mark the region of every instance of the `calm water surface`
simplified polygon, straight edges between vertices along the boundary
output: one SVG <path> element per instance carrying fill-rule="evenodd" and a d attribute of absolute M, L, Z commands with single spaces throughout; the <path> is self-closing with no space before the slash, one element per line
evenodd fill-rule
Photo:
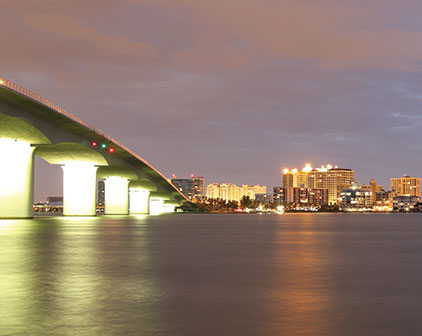
<path fill-rule="evenodd" d="M 422 335 L 422 215 L 413 214 L 297 214 L 271 215 L 192 215 L 130 217 L 68 218 L 55 217 L 16 221 L 0 220 L 0 335 L 245 335 Z"/>

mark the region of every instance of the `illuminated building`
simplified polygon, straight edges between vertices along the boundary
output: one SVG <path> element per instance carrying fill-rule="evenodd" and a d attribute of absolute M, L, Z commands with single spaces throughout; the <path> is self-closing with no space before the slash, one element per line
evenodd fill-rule
<path fill-rule="evenodd" d="M 361 188 L 364 188 L 370 190 L 372 193 L 372 205 L 376 205 L 377 204 L 377 200 L 376 197 L 377 193 L 382 191 L 383 190 L 383 186 L 381 185 L 377 185 L 376 180 L 372 179 L 369 181 L 369 185 L 362 185 Z"/>
<path fill-rule="evenodd" d="M 266 186 L 254 185 L 242 185 L 240 188 L 240 200 L 243 196 L 247 196 L 251 199 L 255 199 L 255 194 L 265 194 L 266 192 Z"/>
<path fill-rule="evenodd" d="M 341 191 L 350 187 L 352 182 L 355 178 L 355 173 L 352 169 L 334 167 L 328 163 L 327 167 L 323 166 L 320 168 L 313 169 L 308 175 L 308 187 L 328 189 L 329 194 L 328 199 L 329 204 L 338 204 L 340 200 L 340 195 Z"/>
<path fill-rule="evenodd" d="M 388 191 L 382 190 L 377 192 L 375 197 L 376 201 L 376 208 L 381 210 L 385 210 L 389 211 L 393 209 L 393 200 L 397 195 L 398 194 L 394 191 Z"/>
<path fill-rule="evenodd" d="M 341 209 L 346 210 L 371 209 L 373 205 L 373 198 L 371 189 L 361 187 L 356 183 L 352 183 L 350 188 L 345 189 L 340 193 L 341 199 L 341 203 L 340 205 Z"/>
<path fill-rule="evenodd" d="M 273 202 L 278 205 L 285 205 L 285 199 L 284 192 L 285 188 L 281 187 L 273 187 Z"/>
<path fill-rule="evenodd" d="M 48 198 L 47 196 L 46 202 L 51 205 L 58 205 L 63 204 L 63 197 L 61 196 L 49 196 Z"/>
<path fill-rule="evenodd" d="M 421 179 L 419 178 L 413 177 L 409 177 L 405 175 L 403 177 L 399 178 L 390 178 L 391 188 L 391 190 L 397 192 L 397 196 L 416 196 L 420 197 L 421 196 L 420 191 L 420 183 Z"/>
<path fill-rule="evenodd" d="M 313 170 L 309 163 L 305 165 L 305 167 L 300 172 L 297 168 L 289 169 L 285 169 L 282 171 L 283 179 L 283 187 L 308 187 L 308 173 Z"/>
<path fill-rule="evenodd" d="M 247 185 L 237 186 L 231 183 L 227 183 L 219 184 L 215 183 L 207 186 L 207 193 L 206 191 L 207 198 L 230 200 L 231 201 L 239 201 L 243 196 L 247 196 L 251 199 L 255 199 L 255 194 L 259 194 L 266 193 L 266 187 L 258 185 Z"/>
<path fill-rule="evenodd" d="M 220 186 L 218 183 L 215 183 L 207 185 L 206 192 L 206 197 L 210 199 L 215 199 L 219 198 L 220 192 Z"/>
<path fill-rule="evenodd" d="M 176 188 L 190 200 L 201 200 L 204 196 L 204 177 L 195 176 L 193 173 L 189 179 L 177 179 L 174 174 L 173 177 L 170 181 Z"/>
<path fill-rule="evenodd" d="M 337 204 L 340 200 L 340 193 L 342 190 L 350 187 L 350 183 L 355 179 L 355 172 L 350 169 L 334 167 L 332 165 L 322 166 L 319 168 L 312 168 L 310 164 L 306 164 L 304 168 L 300 172 L 297 168 L 291 169 L 285 169 L 282 171 L 283 175 L 283 187 L 296 187 L 307 188 L 328 189 L 328 204 Z"/>
<path fill-rule="evenodd" d="M 102 206 L 104 205 L 105 201 L 105 185 L 104 180 L 98 180 L 97 185 L 97 205 Z"/>
<path fill-rule="evenodd" d="M 315 206 L 320 207 L 324 205 L 328 204 L 328 189 L 324 188 L 310 188 L 288 187 L 274 187 L 273 190 L 274 195 L 273 196 L 275 204 L 286 205 L 293 204 L 307 206 Z"/>
<path fill-rule="evenodd" d="M 408 211 L 412 210 L 415 206 L 420 200 L 420 197 L 416 196 L 395 196 L 393 200 L 393 206 L 395 210 Z"/>
<path fill-rule="evenodd" d="M 255 200 L 261 203 L 272 203 L 273 201 L 273 194 L 271 193 L 256 193 L 255 196 Z"/>

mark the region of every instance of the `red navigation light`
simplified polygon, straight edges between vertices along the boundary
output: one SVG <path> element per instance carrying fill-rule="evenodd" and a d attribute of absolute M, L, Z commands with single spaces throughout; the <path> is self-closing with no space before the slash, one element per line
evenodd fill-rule
<path fill-rule="evenodd" d="M 93 147 L 96 147 L 97 146 L 97 142 L 94 141 L 91 143 Z"/>
<path fill-rule="evenodd" d="M 115 149 L 114 151 L 114 148 L 110 147 L 108 151 L 111 153 L 114 153 Z"/>

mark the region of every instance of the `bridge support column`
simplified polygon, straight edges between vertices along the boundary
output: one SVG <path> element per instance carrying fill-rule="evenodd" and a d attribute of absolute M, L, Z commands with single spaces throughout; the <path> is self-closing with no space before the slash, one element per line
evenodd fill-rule
<path fill-rule="evenodd" d="M 0 164 L 0 218 L 33 218 L 33 152 L 35 148 L 28 143 L 17 140 L 11 139 L 0 138 L 0 149 L 2 157 Z"/>
<path fill-rule="evenodd" d="M 149 212 L 149 196 L 150 192 L 148 190 L 137 188 L 131 188 L 129 189 L 130 205 L 130 214 L 148 214 Z"/>
<path fill-rule="evenodd" d="M 93 163 L 85 162 L 69 162 L 62 166 L 63 172 L 63 214 L 66 216 L 96 216 L 96 171 L 98 167 L 95 167 Z"/>
<path fill-rule="evenodd" d="M 164 213 L 164 199 L 160 198 L 150 198 L 149 205 L 150 210 L 150 214 L 156 215 Z"/>
<path fill-rule="evenodd" d="M 129 182 L 127 178 L 120 177 L 116 176 L 110 176 L 105 179 L 105 215 L 125 215 L 129 214 L 129 193 L 128 188 Z"/>

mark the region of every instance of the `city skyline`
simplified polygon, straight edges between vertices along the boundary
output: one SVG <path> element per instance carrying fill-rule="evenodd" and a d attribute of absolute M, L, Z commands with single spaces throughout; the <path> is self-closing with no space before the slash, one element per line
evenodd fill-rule
<path fill-rule="evenodd" d="M 192 173 L 204 175 L 208 180 L 276 186 L 280 184 L 279 169 L 307 162 L 331 162 L 355 169 L 357 181 L 365 183 L 374 177 L 380 184 L 388 185 L 389 178 L 405 175 L 421 177 L 422 158 L 417 155 L 422 120 L 420 115 L 422 78 L 418 61 L 422 53 L 416 42 L 422 28 L 418 14 L 422 5 L 412 0 L 386 4 L 382 0 L 345 2 L 329 1 L 311 3 L 262 1 L 258 3 L 230 0 L 218 4 L 187 0 L 179 4 L 167 1 L 145 1 L 98 2 L 6 1 L 0 4 L 1 22 L 5 27 L 0 34 L 0 42 L 7 47 L 2 54 L 2 75 L 50 100 L 84 120 L 95 125 L 128 146 L 157 167 L 168 177 L 173 173 L 182 176 Z M 61 170 L 36 161 L 35 195 L 51 196 L 60 193 Z"/>
<path fill-rule="evenodd" d="M 45 188 L 39 184 L 42 183 L 42 178 L 35 178 L 35 196 L 34 198 L 36 202 L 44 201 L 48 197 L 54 197 L 62 194 L 62 187 L 60 179 L 62 172 L 60 167 L 48 165 L 47 163 L 36 157 L 35 164 L 36 170 L 34 171 L 40 175 L 40 171 L 47 169 L 51 175 L 52 172 L 54 174 L 49 176 L 53 179 L 56 174 L 56 182 L 53 187 L 51 185 Z M 293 173 L 309 172 L 313 169 L 317 171 L 324 171 L 333 168 L 337 169 L 340 166 L 328 164 L 314 167 L 308 162 L 304 164 L 302 169 L 295 167 L 300 167 L 300 165 L 292 165 L 296 168 L 284 168 L 279 170 L 279 180 L 278 184 L 268 185 L 258 183 L 254 184 L 243 181 L 237 183 L 231 181 L 239 180 L 234 177 L 230 177 L 224 178 L 219 181 L 209 181 L 206 176 L 202 177 L 205 190 L 208 185 L 217 184 L 252 185 L 264 186 L 269 190 L 275 187 L 281 187 L 284 185 L 283 180 L 284 179 L 283 174 L 287 172 L 295 172 Z M 369 183 L 374 180 L 387 191 L 391 189 L 391 180 L 401 179 L 405 177 L 410 177 L 406 174 L 399 176 L 393 176 L 385 178 L 385 183 L 379 183 L 380 180 L 375 176 L 366 181 L 357 179 L 355 179 L 359 184 L 364 185 L 365 183 Z M 178 176 L 173 173 L 169 176 L 169 180 L 176 179 L 187 180 L 197 176 L 192 173 Z M 359 172 L 354 170 L 355 176 L 359 176 Z M 410 176 L 412 178 L 420 179 L 419 175 L 417 176 Z M 54 192 L 50 192 L 51 189 Z"/>

